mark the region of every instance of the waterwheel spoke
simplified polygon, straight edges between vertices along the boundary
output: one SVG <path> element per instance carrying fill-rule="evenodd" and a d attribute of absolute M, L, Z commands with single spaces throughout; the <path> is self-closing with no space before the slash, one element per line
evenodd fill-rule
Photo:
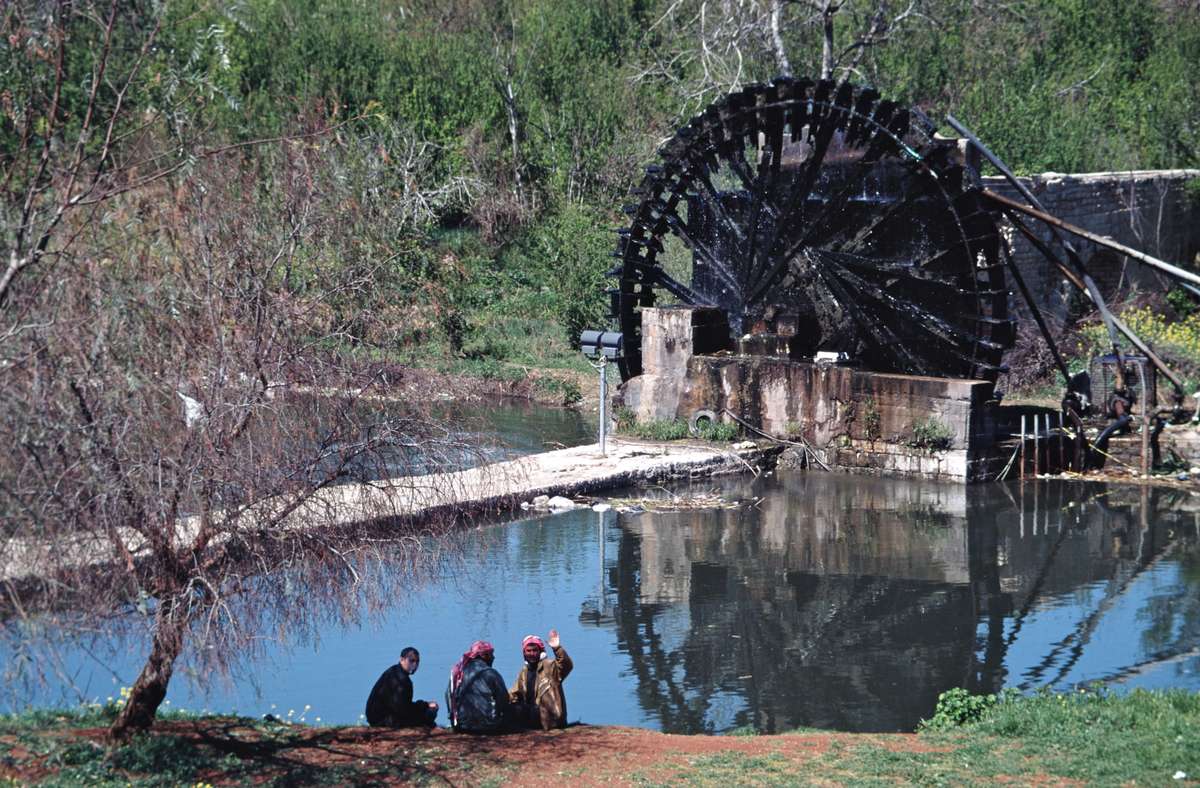
<path fill-rule="evenodd" d="M 702 295 L 697 293 L 688 286 L 673 278 L 661 268 L 656 268 L 653 273 L 653 281 L 687 304 L 712 306 L 711 300 Z"/>
<path fill-rule="evenodd" d="M 740 295 L 741 285 L 719 258 L 718 254 L 706 244 L 698 239 L 688 228 L 686 223 L 680 218 L 676 212 L 672 211 L 667 214 L 665 219 L 672 230 L 688 249 L 703 259 L 706 264 L 730 287 L 734 289 L 736 293 Z"/>
<path fill-rule="evenodd" d="M 823 269 L 832 275 L 849 282 L 859 296 L 879 305 L 896 317 L 901 319 L 906 327 L 940 340 L 948 346 L 939 351 L 953 350 L 960 353 L 964 347 L 974 350 L 976 346 L 989 344 L 989 340 L 984 340 L 945 319 L 928 309 L 914 302 L 898 298 L 850 271 L 835 265 Z M 972 357 L 964 354 L 963 359 Z"/>
<path fill-rule="evenodd" d="M 740 226 L 732 218 L 725 209 L 720 194 L 711 181 L 711 174 L 705 164 L 701 170 L 695 174 L 694 181 L 699 181 L 704 188 L 707 199 L 706 204 L 712 206 L 720 215 L 721 224 L 738 245 L 745 244 L 745 237 Z"/>
<path fill-rule="evenodd" d="M 843 347 L 862 356 L 873 370 L 995 378 L 1002 352 L 1010 341 L 1004 270 L 996 258 L 996 219 L 960 182 L 953 143 L 936 138 L 923 116 L 847 83 L 792 81 L 751 86 L 719 100 L 689 122 L 662 148 L 663 164 L 649 172 L 633 214 L 640 229 L 620 243 L 622 293 L 615 302 L 632 347 L 641 348 L 637 309 L 654 303 L 656 293 L 689 304 L 722 306 L 733 329 L 776 315 L 790 315 L 814 327 L 807 341 L 814 347 Z M 665 272 L 664 238 L 675 235 L 679 254 L 690 255 L 691 282 Z M 640 356 L 628 361 L 622 375 L 640 371 Z"/>
<path fill-rule="evenodd" d="M 870 314 L 859 299 L 835 276 L 830 271 L 818 269 L 818 275 L 846 310 L 860 330 L 873 340 L 874 346 L 881 351 L 891 349 L 906 361 L 904 365 L 909 372 L 921 372 L 925 366 L 913 355 L 907 345 L 903 343 L 887 323 L 879 321 L 875 315 Z"/>
<path fill-rule="evenodd" d="M 819 170 L 836 130 L 835 125 L 826 119 L 821 128 L 814 151 L 800 175 L 795 189 L 790 190 L 791 199 L 785 213 L 775 221 L 770 242 L 761 247 L 769 254 L 784 227 L 802 220 L 808 198 L 816 181 Z M 760 278 L 747 299 L 747 303 L 753 303 L 759 300 L 776 279 L 788 266 L 789 256 L 780 256 L 765 276 Z"/>

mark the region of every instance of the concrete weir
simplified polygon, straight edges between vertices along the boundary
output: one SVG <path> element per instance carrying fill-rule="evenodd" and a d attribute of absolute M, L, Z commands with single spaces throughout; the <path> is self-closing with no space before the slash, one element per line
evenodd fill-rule
<path fill-rule="evenodd" d="M 222 535 L 280 517 L 277 528 L 294 529 L 347 526 L 396 518 L 420 523 L 441 516 L 502 513 L 538 496 L 581 496 L 646 482 L 706 477 L 769 467 L 779 452 L 777 448 L 761 448 L 749 442 L 727 446 L 692 443 L 661 443 L 609 440 L 606 455 L 601 455 L 597 444 L 551 451 L 455 472 L 395 478 L 327 487 L 296 502 L 286 496 L 262 501 L 230 517 L 221 527 Z M 96 566 L 110 561 L 113 549 L 108 533 L 82 532 L 72 540 L 49 541 L 15 537 L 0 544 L 0 582 L 52 574 L 68 566 Z M 149 551 L 145 537 L 130 527 L 116 530 L 133 559 L 145 557 Z M 195 516 L 178 520 L 174 543 L 182 547 L 195 539 L 200 524 Z"/>
<path fill-rule="evenodd" d="M 728 447 L 699 443 L 660 443 L 610 439 L 603 456 L 596 444 L 551 451 L 456 472 L 386 480 L 369 484 L 349 484 L 327 489 L 315 505 L 338 512 L 341 523 L 352 523 L 392 516 L 422 520 L 445 513 L 465 514 L 503 511 L 538 496 L 581 496 L 646 482 L 704 477 L 755 470 L 771 465 L 779 449 L 757 447 L 751 441 Z"/>
<path fill-rule="evenodd" d="M 721 312 L 713 308 L 676 306 L 642 309 L 643 374 L 626 381 L 619 394 L 621 404 L 641 421 L 689 419 L 706 410 L 722 420 L 739 422 L 772 437 L 805 443 L 820 460 L 833 469 L 968 482 L 994 477 L 1002 450 L 998 447 L 998 409 L 992 382 L 869 372 L 836 363 L 816 363 L 789 358 L 787 337 L 758 334 L 746 337 L 734 348 Z"/>

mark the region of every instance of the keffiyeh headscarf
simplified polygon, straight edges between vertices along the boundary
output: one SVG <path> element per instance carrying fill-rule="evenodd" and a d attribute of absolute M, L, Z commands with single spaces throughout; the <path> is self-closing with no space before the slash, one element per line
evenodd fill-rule
<path fill-rule="evenodd" d="M 531 643 L 536 644 L 540 651 L 545 652 L 546 650 L 546 646 L 543 640 L 536 635 L 531 634 L 525 637 L 522 642 L 522 651 L 524 651 L 525 647 Z"/>
<path fill-rule="evenodd" d="M 452 668 L 451 674 L 450 689 L 448 700 L 450 707 L 448 711 L 453 721 L 455 717 L 455 708 L 458 691 L 463 679 L 464 668 L 469 661 L 494 653 L 494 648 L 490 642 L 479 640 L 474 642 L 468 650 L 463 653 L 462 657 Z"/>

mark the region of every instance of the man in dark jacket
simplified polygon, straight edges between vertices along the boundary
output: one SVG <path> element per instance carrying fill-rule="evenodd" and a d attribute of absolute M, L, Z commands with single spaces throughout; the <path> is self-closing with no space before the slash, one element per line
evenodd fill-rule
<path fill-rule="evenodd" d="M 369 725 L 376 727 L 396 727 L 431 726 L 435 724 L 438 707 L 437 703 L 413 699 L 413 685 L 410 677 L 419 668 L 420 654 L 414 647 L 408 646 L 401 653 L 399 663 L 390 667 L 379 677 L 370 694 L 366 706 L 366 717 Z"/>
<path fill-rule="evenodd" d="M 452 669 L 447 694 L 447 701 L 451 724 L 455 730 L 477 733 L 497 733 L 503 731 L 509 723 L 509 700 L 507 687 L 500 675 L 492 666 L 494 659 L 494 650 L 491 644 L 485 641 L 476 641 Z"/>

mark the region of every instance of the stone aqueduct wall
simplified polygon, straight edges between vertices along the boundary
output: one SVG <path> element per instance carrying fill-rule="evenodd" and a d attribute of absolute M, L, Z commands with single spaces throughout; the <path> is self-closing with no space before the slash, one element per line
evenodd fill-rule
<path fill-rule="evenodd" d="M 1053 216 L 1176 265 L 1191 266 L 1200 252 L 1200 192 L 1186 188 L 1188 181 L 1200 179 L 1200 170 L 1164 170 L 1071 174 L 1046 173 L 1021 179 Z M 1060 317 L 1065 312 L 1075 291 L 1029 241 L 1010 225 L 1006 229 L 1016 263 L 1035 297 L 1040 299 L 1039 306 Z M 1156 288 L 1169 281 L 1165 275 L 1087 240 L 1070 237 L 1107 298 L 1122 284 Z M 1003 177 L 984 177 L 985 186 L 1013 199 L 1026 202 Z M 1048 242 L 1052 232 L 1042 223 L 1031 219 L 1026 223 Z M 1019 294 L 1014 294 L 1011 304 L 1018 314 L 1025 313 Z"/>
<path fill-rule="evenodd" d="M 967 481 L 984 479 L 991 467 L 996 428 L 993 409 L 987 405 L 994 391 L 990 382 L 872 373 L 846 367 L 813 364 L 776 356 L 735 356 L 723 352 L 729 345 L 728 327 L 718 309 L 670 306 L 642 309 L 643 374 L 623 383 L 617 396 L 617 404 L 632 411 L 639 422 L 690 418 L 699 411 L 710 411 L 721 421 L 738 420 L 765 434 L 794 441 L 804 440 L 826 464 L 845 471 Z M 916 425 L 931 418 L 949 430 L 948 446 L 933 451 L 910 444 Z"/>

